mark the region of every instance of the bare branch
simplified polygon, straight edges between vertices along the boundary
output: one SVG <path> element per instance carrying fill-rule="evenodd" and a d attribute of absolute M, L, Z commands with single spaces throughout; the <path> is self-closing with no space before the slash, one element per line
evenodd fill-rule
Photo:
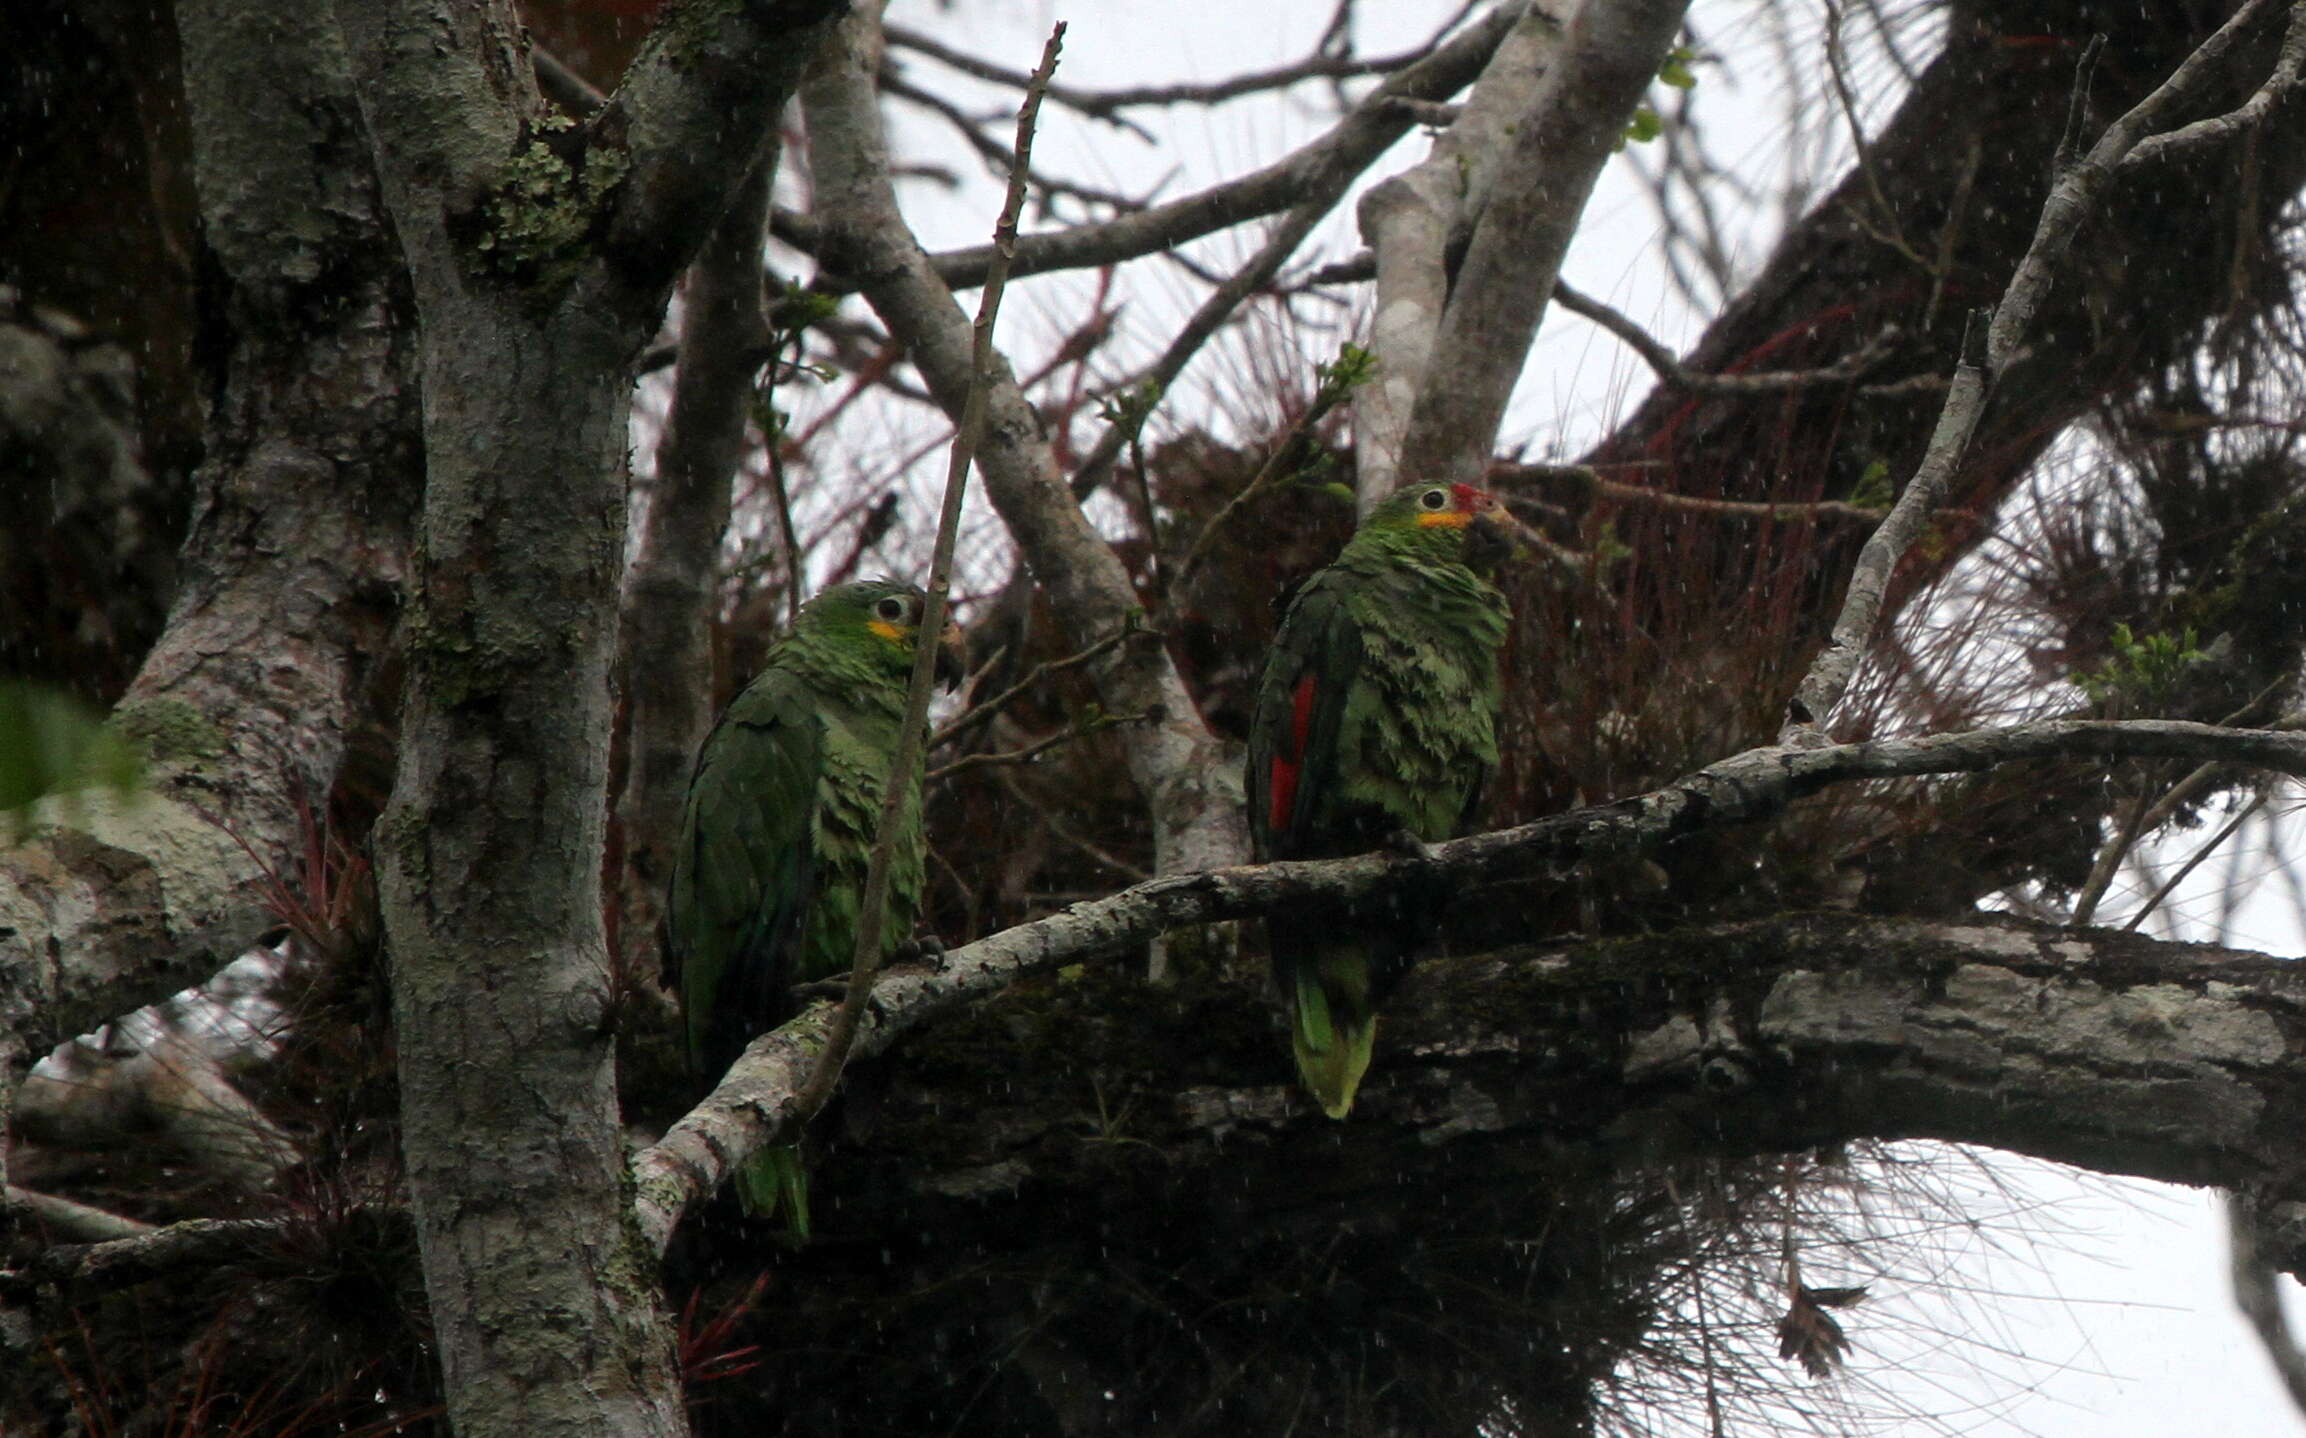
<path fill-rule="evenodd" d="M 1468 101 L 1422 162 L 1372 188 L 1357 208 L 1377 284 L 1368 343 L 1377 361 L 1377 374 L 1355 401 L 1357 504 L 1364 511 L 1401 483 L 1399 464 L 1404 436 L 1449 295 L 1448 258 L 1453 243 L 1464 241 L 1486 202 L 1490 185 L 1511 144 L 1511 126 L 1527 109 L 1562 46 L 1562 23 L 1546 4 L 1531 4 L 1492 55 Z"/>
<path fill-rule="evenodd" d="M 1872 637 L 1893 572 L 1948 486 L 1984 408 L 1987 381 L 2014 361 L 2073 238 L 2096 209 L 2116 173 L 2169 150 L 2168 146 L 2140 153 L 2140 146 L 2163 117 L 2197 90 L 2273 0 L 2248 0 L 2156 89 L 2106 129 L 2090 151 L 2057 177 L 2043 205 L 2031 244 L 1993 310 L 1974 314 L 1959 366 L 1924 457 L 1887 520 L 1862 549 L 1829 641 L 1813 662 L 1788 707 L 1784 737 L 1812 735 L 1830 719 Z M 2296 85 L 2306 41 L 2306 19 L 2295 9 L 2279 62 L 2263 87 L 2229 120 L 2247 113 L 2256 121 L 2271 113 L 2272 100 Z M 2201 129 L 2188 144 L 2226 131 Z"/>
<path fill-rule="evenodd" d="M 1518 4 L 1506 4 L 1476 21 L 1422 59 L 1391 76 L 1325 135 L 1268 166 L 1186 197 L 1105 222 L 1020 237 L 1013 277 L 1116 263 L 1170 249 L 1215 231 L 1297 205 L 1321 187 L 1350 182 L 1411 128 L 1412 120 L 1392 103 L 1395 99 L 1446 99 L 1472 81 L 1521 11 Z M 953 289 L 980 284 L 991 257 L 987 247 L 975 247 L 934 256 L 935 272 Z"/>
<path fill-rule="evenodd" d="M 1031 173 L 1030 154 L 1042 98 L 1055 71 L 1067 26 L 1061 21 L 1054 26 L 1026 89 L 1017 115 L 1014 161 L 994 231 L 995 259 L 987 275 L 973 326 L 971 372 L 952 447 L 903 718 L 883 789 L 875 843 L 869 856 L 847 989 L 797 1103 L 803 1124 L 822 1108 L 836 1086 L 854 1040 L 862 1008 L 881 960 L 894 850 L 918 785 L 938 644 L 946 618 L 956 540 L 969 471 L 985 429 L 988 394 L 998 379 L 993 334 Z"/>
<path fill-rule="evenodd" d="M 1869 535 L 1857 558 L 1836 624 L 1790 702 L 1781 739 L 1820 738 L 1828 715 L 1846 690 L 1864 649 L 1869 645 L 1897 563 L 1931 521 L 1985 405 L 1987 314 L 1974 311 L 1963 340 L 1963 355 L 1922 460 L 1884 522 Z"/>
<path fill-rule="evenodd" d="M 1147 133 L 1118 113 L 1126 109 L 1194 104 L 1208 105 L 1288 87 L 1314 79 L 1345 79 L 1393 73 L 1431 53 L 1432 45 L 1397 55 L 1372 59 L 1318 52 L 1289 65 L 1235 75 L 1219 81 L 1091 90 L 1059 85 L 1050 87 L 1048 98 L 1080 113 L 1124 127 L 1142 136 Z M 889 43 L 920 53 L 976 78 L 1021 89 L 1028 76 L 950 47 L 927 34 L 902 25 L 887 25 Z"/>
<path fill-rule="evenodd" d="M 1755 396 L 1853 384 L 1892 353 L 1902 336 L 1895 327 L 1885 328 L 1863 346 L 1829 367 L 1803 371 L 1762 371 L 1734 374 L 1703 373 L 1687 369 L 1667 348 L 1620 311 L 1556 279 L 1552 299 L 1572 313 L 1596 322 L 1633 348 L 1666 385 L 1702 394 Z"/>
<path fill-rule="evenodd" d="M 83 1242 L 102 1242 L 135 1237 L 152 1231 L 153 1226 L 144 1222 L 57 1196 L 10 1185 L 0 1192 L 0 1204 L 17 1210 L 34 1224 Z"/>
<path fill-rule="evenodd" d="M 940 728 L 930 739 L 931 750 L 941 747 L 996 716 L 1009 704 L 1050 676 L 1094 660 L 1134 637 L 1152 635 L 1153 631 L 1134 625 L 1128 625 L 1067 656 L 1038 663 L 1019 680 L 991 698 L 978 703 Z"/>
<path fill-rule="evenodd" d="M 857 1036 L 857 1054 L 879 1053 L 904 1032 L 1000 989 L 1022 974 L 1127 952 L 1175 928 L 1262 913 L 1279 902 L 1316 898 L 1346 901 L 1407 882 L 1465 882 L 1479 875 L 1529 872 L 1538 864 L 1651 850 L 1686 835 L 1770 817 L 1794 800 L 1840 782 L 1974 772 L 2028 759 L 2083 756 L 2211 759 L 2306 777 L 2306 735 L 2169 721 L 2051 721 L 2016 726 L 1822 748 L 1770 747 L 1746 751 L 1646 794 L 1435 845 L 1427 862 L 1381 853 L 1336 860 L 1281 862 L 1165 876 L 952 950 L 936 970 L 891 970 L 876 987 Z M 709 1097 L 634 1161 L 642 1232 L 660 1247 L 684 1210 L 759 1147 L 791 1139 L 799 1080 L 829 1021 L 829 1006 L 820 1005 L 752 1044 Z"/>
<path fill-rule="evenodd" d="M 1267 286 L 1312 230 L 1343 196 L 1352 176 L 1332 175 L 1284 216 L 1251 259 L 1206 296 L 1155 362 L 1137 378 L 1133 387 L 1149 384 L 1165 395 L 1199 349 L 1222 327 L 1241 303 Z M 1077 468 L 1070 487 L 1078 499 L 1093 493 L 1120 452 L 1141 430 L 1141 425 L 1109 425 Z"/>
<path fill-rule="evenodd" d="M 1493 486 L 1505 488 L 1527 481 L 1569 481 L 1595 497 L 1621 503 L 1635 503 L 1730 517 L 1759 519 L 1774 522 L 1811 522 L 1827 520 L 1878 525 L 1886 516 L 1886 510 L 1832 500 L 1807 502 L 1734 501 L 1683 495 L 1605 478 L 1597 469 L 1582 465 L 1524 465 L 1502 467 L 1492 472 Z"/>
<path fill-rule="evenodd" d="M 973 348 L 950 289 L 939 279 L 897 210 L 872 83 L 876 38 L 867 19 L 844 21 L 840 62 L 819 67 L 805 91 L 827 263 L 837 271 L 862 278 L 865 296 L 910 356 L 949 417 L 959 417 L 974 379 Z M 1071 644 L 1084 648 L 1124 627 L 1141 606 L 1121 561 L 1088 520 L 1062 479 L 1037 415 L 1000 362 L 987 398 L 989 423 L 979 455 L 986 493 L 1053 602 Z M 1158 714 L 1160 719 L 1130 728 L 1124 748 L 1132 777 L 1148 801 L 1159 865 L 1166 871 L 1217 866 L 1246 850 L 1237 785 L 1165 650 L 1147 645 L 1119 647 L 1090 668 L 1102 702 L 1112 712 Z"/>
<path fill-rule="evenodd" d="M 1097 716 L 1093 719 L 1052 733 L 1014 750 L 969 754 L 931 770 L 928 778 L 934 780 L 947 778 L 981 768 L 1011 767 L 1030 763 L 1046 752 L 1108 728 L 1143 722 L 1149 716 L 1139 715 Z"/>

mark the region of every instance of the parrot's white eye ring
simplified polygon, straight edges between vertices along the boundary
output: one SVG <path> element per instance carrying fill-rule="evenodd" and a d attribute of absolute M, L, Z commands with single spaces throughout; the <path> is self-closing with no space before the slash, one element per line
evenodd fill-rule
<path fill-rule="evenodd" d="M 1431 511 L 1440 511 L 1449 505 L 1449 495 L 1447 489 L 1436 487 L 1423 492 L 1419 499 L 1420 506 Z"/>
<path fill-rule="evenodd" d="M 875 607 L 875 614 L 884 620 L 897 621 L 907 617 L 907 603 L 902 597 L 891 596 L 878 601 Z"/>

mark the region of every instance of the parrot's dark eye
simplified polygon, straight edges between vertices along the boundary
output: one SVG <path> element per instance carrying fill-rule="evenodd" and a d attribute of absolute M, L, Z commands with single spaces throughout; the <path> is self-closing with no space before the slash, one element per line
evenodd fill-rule
<path fill-rule="evenodd" d="M 875 613 L 877 617 L 891 622 L 900 621 L 907 617 L 908 606 L 906 600 L 897 596 L 890 596 L 878 601 L 875 606 Z"/>
<path fill-rule="evenodd" d="M 1420 495 L 1419 502 L 1422 508 L 1429 511 L 1441 511 L 1449 505 L 1449 492 L 1444 488 L 1436 487 L 1427 490 Z"/>

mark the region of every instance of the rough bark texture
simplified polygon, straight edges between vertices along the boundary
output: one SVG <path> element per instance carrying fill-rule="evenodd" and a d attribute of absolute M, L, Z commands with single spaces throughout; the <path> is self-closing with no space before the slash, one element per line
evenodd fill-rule
<path fill-rule="evenodd" d="M 1638 101 L 1653 80 L 1681 23 L 1688 0 L 1621 0 L 1583 5 L 1560 42 L 1560 52 L 1507 132 L 1511 146 L 1487 175 L 1487 192 L 1425 364 L 1423 381 L 1401 442 L 1400 470 L 1423 480 L 1478 482 L 1493 450 L 1506 401 L 1518 380 L 1559 267 L 1602 165 L 1613 153 Z"/>
<path fill-rule="evenodd" d="M 624 780 L 617 811 L 621 859 L 619 960 L 633 976 L 653 974 L 661 948 L 659 928 L 685 787 L 697 751 L 712 721 L 711 623 L 718 610 L 717 563 L 728 525 L 734 475 L 744 452 L 748 406 L 767 331 L 761 308 L 760 257 L 777 153 L 773 145 L 766 148 L 690 269 L 683 295 L 683 320 L 672 399 L 656 458 L 656 477 L 625 598 L 617 665 L 624 702 Z"/>
<path fill-rule="evenodd" d="M 1952 1139 L 2177 1182 L 2240 1184 L 2294 1200 L 2306 1184 L 2306 1148 L 2292 1122 L 2306 1050 L 2306 986 L 2286 960 L 1986 918 L 1943 924 L 1837 915 L 1800 915 L 1635 939 L 1522 948 L 1420 965 L 1389 1007 L 1371 1080 L 1350 1124 L 1327 1122 L 1296 1090 L 1267 1014 L 1238 988 L 1199 980 L 1161 991 L 1109 969 L 1017 989 L 909 1045 L 854 1099 L 818 1168 L 819 1241 L 777 1262 L 776 1301 L 729 1341 L 763 1343 L 763 1365 L 736 1382 L 803 1434 L 888 1429 L 1010 1434 L 1303 1432 L 1472 1431 L 1505 1400 L 1513 1433 L 1581 1432 L 1593 1416 L 1593 1380 L 1629 1358 L 1661 1301 L 1657 1267 L 1689 1256 L 1675 1192 L 1754 1154 L 1798 1154 L 1874 1138 Z M 860 1330 L 875 1341 L 827 1350 L 820 1335 Z"/>
<path fill-rule="evenodd" d="M 1342 905 L 1409 882 L 1470 893 L 1484 879 L 1531 883 L 1532 872 L 1558 872 L 1562 865 L 1665 852 L 1668 846 L 1778 815 L 1801 798 L 1856 779 L 1973 772 L 2045 757 L 2111 756 L 2213 758 L 2306 777 L 2306 735 L 2157 721 L 2111 723 L 2067 721 L 1841 746 L 1763 748 L 1736 755 L 1652 792 L 1431 846 L 1421 861 L 1378 853 L 1337 860 L 1279 862 L 1159 878 L 960 947 L 933 968 L 882 975 L 855 1045 L 861 1057 L 884 1052 L 902 1035 L 1003 990 L 1020 976 L 1131 950 L 1179 927 L 1266 913 L 1283 901 L 1323 900 Z M 771 1143 L 795 1141 L 800 1113 L 797 1088 L 825 1039 L 829 1010 L 820 1005 L 753 1043 L 709 1096 L 636 1160 L 636 1206 L 643 1233 L 661 1247 L 686 1208 L 713 1192 L 748 1155 Z M 1510 932 L 1512 910 L 1497 908 L 1491 888 L 1489 911 L 1471 932 Z"/>
<path fill-rule="evenodd" d="M 1533 4 L 1515 24 L 1478 80 L 1460 115 L 1419 164 L 1371 188 L 1357 210 L 1361 231 L 1375 257 L 1376 276 L 1369 344 L 1379 363 L 1376 376 L 1354 402 L 1357 504 L 1363 513 L 1403 482 L 1399 459 L 1427 362 L 1449 300 L 1449 247 L 1467 237 L 1501 165 L 1514 148 L 1515 122 L 1529 109 L 1563 42 L 1562 5 Z"/>
<path fill-rule="evenodd" d="M 339 8 L 420 310 L 428 478 L 408 628 L 409 678 L 398 779 L 376 840 L 402 1073 L 402 1144 L 452 1421 L 459 1434 L 676 1433 L 684 1427 L 670 1337 L 650 1263 L 625 1219 L 601 886 L 611 655 L 622 564 L 630 365 L 659 322 L 672 281 L 714 223 L 813 49 L 831 5 L 682 5 L 667 13 L 616 95 L 580 128 L 544 116 L 509 5 L 447 11 L 363 2 Z"/>
<path fill-rule="evenodd" d="M 52 805 L 43 831 L 0 861 L 0 1029 L 27 1063 L 56 1042 L 205 978 L 275 923 L 260 888 L 264 865 L 286 866 L 304 811 L 324 805 L 336 779 L 350 721 L 386 645 L 421 463 L 416 444 L 410 298 L 364 152 L 359 121 L 324 19 L 264 16 L 227 3 L 180 6 L 186 88 L 207 245 L 219 276 L 228 333 L 179 588 L 165 629 L 118 708 L 114 722 L 152 747 L 151 792 L 128 802 L 93 795 L 77 806 Z"/>
<path fill-rule="evenodd" d="M 897 211 L 874 84 L 881 49 L 877 17 L 862 13 L 845 22 L 804 92 L 826 263 L 860 289 L 909 354 L 947 414 L 960 415 L 972 374 L 970 326 Z M 1107 712 L 1151 716 L 1126 728 L 1124 742 L 1131 775 L 1151 812 L 1158 870 L 1177 873 L 1235 862 L 1246 850 L 1237 772 L 1201 719 L 1165 650 L 1155 643 L 1128 644 L 1091 667 Z M 1123 628 L 1140 606 L 1122 564 L 1087 520 L 1060 473 L 1038 419 L 1002 358 L 989 378 L 984 439 L 977 455 L 987 493 L 1057 611 L 1069 645 L 1082 649 Z"/>

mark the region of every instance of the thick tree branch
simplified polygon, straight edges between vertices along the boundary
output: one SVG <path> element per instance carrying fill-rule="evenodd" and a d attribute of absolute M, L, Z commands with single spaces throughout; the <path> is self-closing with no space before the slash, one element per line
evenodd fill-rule
<path fill-rule="evenodd" d="M 1358 205 L 1358 225 L 1374 256 L 1376 284 L 1369 345 L 1378 362 L 1376 378 L 1355 399 L 1357 501 L 1364 511 L 1403 482 L 1398 464 L 1408 424 L 1450 293 L 1449 259 L 1452 243 L 1462 243 L 1487 199 L 1488 189 L 1512 144 L 1511 125 L 1528 109 L 1562 45 L 1563 27 L 1553 5 L 1531 4 L 1494 52 L 1465 105 L 1422 162 L 1372 188 Z"/>
<path fill-rule="evenodd" d="M 1685 835 L 1769 817 L 1800 797 L 1847 781 L 1980 771 L 2024 759 L 2077 755 L 2214 759 L 2306 777 L 2306 735 L 2166 721 L 2056 721 L 2005 728 L 1823 748 L 1774 747 L 1747 751 L 1650 793 L 1434 846 L 1431 865 L 1390 855 L 1246 866 L 1162 877 L 953 950 L 937 970 L 892 970 L 877 984 L 855 1044 L 858 1056 L 879 1053 L 902 1034 L 1006 986 L 1020 975 L 1129 951 L 1175 928 L 1258 914 L 1285 900 L 1357 898 L 1394 884 L 1527 872 L 1539 864 L 1652 850 Z M 688 1205 L 720 1184 L 732 1166 L 766 1144 L 791 1140 L 797 1083 L 822 1039 L 830 1008 L 821 1005 L 754 1043 L 710 1096 L 635 1161 L 642 1231 L 661 1246 Z"/>
<path fill-rule="evenodd" d="M 419 0 L 344 0 L 338 7 L 386 195 L 421 310 L 426 475 L 398 771 L 376 838 L 381 908 L 390 949 L 405 1166 L 452 1424 L 461 1436 L 685 1432 L 670 1328 L 644 1254 L 625 1225 L 601 883 L 609 682 L 623 554 L 632 362 L 658 326 L 672 282 L 722 212 L 828 27 L 835 0 L 673 6 L 608 104 L 574 131 L 546 117 L 510 0 L 442 8 Z"/>
<path fill-rule="evenodd" d="M 1635 105 L 1658 71 L 1686 10 L 1686 0 L 1626 0 L 1622 3 L 1584 5 L 1572 21 L 1556 58 L 1511 128 L 1512 142 L 1492 179 L 1433 344 L 1402 441 L 1399 471 L 1423 479 L 1477 482 L 1491 453 L 1507 399 L 1517 381 L 1564 254 L 1602 166 L 1612 154 Z"/>
<path fill-rule="evenodd" d="M 975 374 L 969 325 L 897 211 L 873 84 L 879 45 L 874 22 L 862 15 L 843 23 L 836 53 L 814 73 L 804 92 L 827 264 L 857 285 L 911 357 L 949 417 L 962 414 Z M 1001 359 L 985 397 L 989 424 L 977 458 L 989 497 L 1064 621 L 1069 642 L 1080 649 L 1128 626 L 1139 605 L 1122 564 L 1084 516 L 1058 471 L 1041 425 Z M 1149 803 L 1159 867 L 1167 872 L 1220 866 L 1246 851 L 1236 778 L 1196 711 L 1174 666 L 1159 645 L 1134 643 L 1092 662 L 1091 674 L 1109 711 L 1160 716 L 1126 731 L 1130 773 Z"/>
<path fill-rule="evenodd" d="M 219 279 L 217 302 L 233 337 L 219 364 L 180 583 L 165 629 L 115 712 L 114 724 L 153 750 L 147 794 L 127 801 L 96 793 L 46 808 L 34 834 L 0 858 L 0 1107 L 23 1069 L 58 1042 L 207 978 L 277 922 L 265 905 L 265 864 L 286 868 L 304 808 L 324 803 L 394 619 L 418 463 L 409 298 L 368 161 L 342 49 L 326 16 L 196 0 L 180 8 L 186 93 L 206 243 Z"/>

